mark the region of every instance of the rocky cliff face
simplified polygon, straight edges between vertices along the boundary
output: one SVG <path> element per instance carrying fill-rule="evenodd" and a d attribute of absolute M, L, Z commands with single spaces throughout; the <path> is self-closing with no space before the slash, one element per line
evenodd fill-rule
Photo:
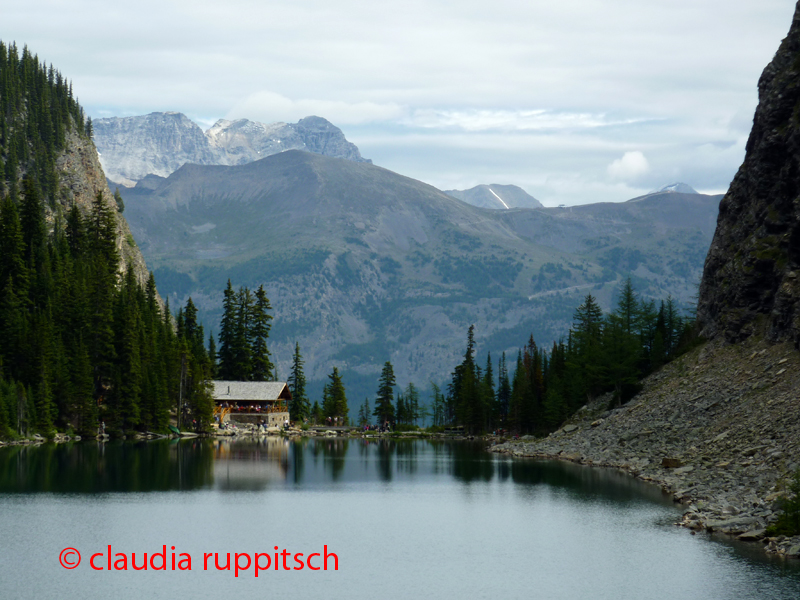
<path fill-rule="evenodd" d="M 773 60 L 765 69 L 759 81 L 759 101 L 747 147 L 746 158 L 720 205 L 718 225 L 705 265 L 698 306 L 698 319 L 705 337 L 723 336 L 730 342 L 740 341 L 755 333 L 763 334 L 773 341 L 788 339 L 800 345 L 800 3 L 791 27 Z"/>
<path fill-rule="evenodd" d="M 176 112 L 165 112 L 133 117 L 99 119 L 94 122 L 95 142 L 101 155 L 101 161 L 109 180 L 131 187 L 147 175 L 168 176 L 186 163 L 206 165 L 242 165 L 281 152 L 294 149 L 361 162 L 372 162 L 361 157 L 358 148 L 346 139 L 342 131 L 323 118 L 312 116 L 302 119 L 296 124 L 279 123 L 265 124 L 242 119 L 233 121 L 219 120 L 206 132 L 184 115 Z"/>
<path fill-rule="evenodd" d="M 91 210 L 92 203 L 98 192 L 102 193 L 105 200 L 110 206 L 115 206 L 115 201 L 107 185 L 105 175 L 99 161 L 97 150 L 92 142 L 79 135 L 72 129 L 67 135 L 67 143 L 65 149 L 58 159 L 56 164 L 61 190 L 58 201 L 62 212 L 66 213 L 75 202 L 84 215 Z M 129 265 L 133 268 L 137 278 L 141 284 L 146 283 L 149 273 L 144 258 L 134 240 L 125 218 L 119 213 L 115 213 L 117 217 L 117 248 L 122 259 L 120 267 L 123 272 Z M 48 220 L 52 226 L 56 212 L 46 206 Z"/>

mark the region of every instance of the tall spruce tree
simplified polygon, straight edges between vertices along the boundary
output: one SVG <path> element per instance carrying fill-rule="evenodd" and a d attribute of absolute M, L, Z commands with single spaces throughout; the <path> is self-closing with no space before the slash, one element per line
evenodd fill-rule
<path fill-rule="evenodd" d="M 252 340 L 252 369 L 251 380 L 256 381 L 264 381 L 275 380 L 275 368 L 271 360 L 271 355 L 267 346 L 267 340 L 271 326 L 272 317 L 269 313 L 272 309 L 262 285 L 255 294 L 255 302 L 252 308 L 251 327 L 250 339 Z"/>
<path fill-rule="evenodd" d="M 349 412 L 345 389 L 342 379 L 337 367 L 333 367 L 332 373 L 328 376 L 330 381 L 324 386 L 322 410 L 325 417 L 338 417 L 340 424 L 347 424 Z"/>
<path fill-rule="evenodd" d="M 289 409 L 290 414 L 294 420 L 301 421 L 309 418 L 311 411 L 308 398 L 306 394 L 306 379 L 304 373 L 304 363 L 302 355 L 300 353 L 299 342 L 297 342 L 293 356 L 289 384 L 292 397 L 292 403 Z"/>
<path fill-rule="evenodd" d="M 395 420 L 395 412 L 393 403 L 394 389 L 396 382 L 391 361 L 386 361 L 382 369 L 373 414 L 377 419 L 379 425 L 383 425 L 387 421 L 391 422 Z"/>

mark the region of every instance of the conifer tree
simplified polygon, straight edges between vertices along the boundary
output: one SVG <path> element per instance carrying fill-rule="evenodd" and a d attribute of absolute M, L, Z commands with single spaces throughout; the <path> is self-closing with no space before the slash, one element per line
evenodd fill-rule
<path fill-rule="evenodd" d="M 236 325 L 237 321 L 236 310 L 236 296 L 229 279 L 224 293 L 223 302 L 223 313 L 220 325 L 219 340 L 219 351 L 218 355 L 219 367 L 219 375 L 222 380 L 234 380 L 234 339 L 236 332 Z"/>
<path fill-rule="evenodd" d="M 306 380 L 303 369 L 304 361 L 300 353 L 299 342 L 296 342 L 295 351 L 293 357 L 289 384 L 292 397 L 292 403 L 289 409 L 291 415 L 294 420 L 299 421 L 304 420 L 310 417 L 310 413 L 309 400 L 305 392 Z"/>
<path fill-rule="evenodd" d="M 346 425 L 349 410 L 346 395 L 345 388 L 337 367 L 334 367 L 332 372 L 329 376 L 329 381 L 324 387 L 322 411 L 325 417 L 339 417 L 341 423 Z"/>
<path fill-rule="evenodd" d="M 413 382 L 409 382 L 404 393 L 406 408 L 406 422 L 415 425 L 420 416 L 419 393 Z"/>
<path fill-rule="evenodd" d="M 503 352 L 498 365 L 498 377 L 497 400 L 499 419 L 499 424 L 502 425 L 506 422 L 509 410 L 509 404 L 511 396 L 511 385 L 509 379 L 505 353 Z"/>
<path fill-rule="evenodd" d="M 271 306 L 262 285 L 255 294 L 255 302 L 252 308 L 251 325 L 251 331 L 249 337 L 252 341 L 252 381 L 266 381 L 274 379 L 274 368 L 266 341 L 269 335 L 272 317 L 269 313 Z"/>
<path fill-rule="evenodd" d="M 384 365 L 381 373 L 375 406 L 373 414 L 377 419 L 379 426 L 388 421 L 392 422 L 395 418 L 395 412 L 393 403 L 394 389 L 396 383 L 392 365 L 390 361 L 386 361 Z"/>
<path fill-rule="evenodd" d="M 433 394 L 432 403 L 433 408 L 432 412 L 433 424 L 435 426 L 443 426 L 445 423 L 445 398 L 437 384 L 431 382 L 431 389 Z"/>

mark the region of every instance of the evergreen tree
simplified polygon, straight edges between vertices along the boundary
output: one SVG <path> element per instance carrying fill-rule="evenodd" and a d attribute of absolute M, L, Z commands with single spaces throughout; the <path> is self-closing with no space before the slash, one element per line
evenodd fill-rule
<path fill-rule="evenodd" d="M 511 396 L 511 385 L 509 379 L 505 353 L 503 352 L 498 365 L 498 377 L 497 400 L 498 420 L 500 426 L 505 426 L 509 411 L 509 404 Z"/>
<path fill-rule="evenodd" d="M 234 380 L 234 339 L 237 327 L 236 306 L 236 296 L 229 278 L 226 288 L 223 293 L 223 314 L 220 325 L 218 362 L 219 364 L 219 375 L 222 380 Z"/>
<path fill-rule="evenodd" d="M 431 386 L 433 395 L 432 401 L 433 409 L 433 426 L 441 426 L 445 425 L 445 398 L 437 384 L 431 382 Z"/>
<path fill-rule="evenodd" d="M 299 421 L 304 420 L 310 417 L 310 413 L 309 400 L 305 392 L 306 380 L 304 373 L 304 361 L 300 353 L 299 342 L 296 342 L 295 350 L 292 361 L 292 365 L 289 383 L 290 389 L 292 396 L 292 404 L 289 411 L 295 421 Z"/>
<path fill-rule="evenodd" d="M 360 406 L 358 416 L 358 422 L 360 426 L 368 425 L 370 420 L 370 413 L 369 402 L 367 398 L 365 398 L 364 403 Z"/>
<path fill-rule="evenodd" d="M 340 424 L 346 424 L 349 410 L 344 386 L 338 368 L 334 367 L 332 372 L 329 376 L 329 382 L 324 386 L 323 393 L 322 413 L 324 417 L 333 419 L 338 417 Z"/>
<path fill-rule="evenodd" d="M 410 381 L 405 390 L 404 396 L 406 408 L 406 418 L 405 422 L 415 425 L 420 416 L 419 393 L 415 385 Z"/>
<path fill-rule="evenodd" d="M 208 356 L 210 367 L 210 374 L 212 379 L 216 379 L 218 372 L 217 357 L 216 344 L 214 339 L 213 334 L 209 334 L 208 347 Z"/>
<path fill-rule="evenodd" d="M 250 339 L 252 340 L 252 381 L 266 381 L 274 379 L 274 367 L 271 361 L 271 356 L 266 343 L 270 330 L 272 317 L 269 313 L 271 306 L 262 285 L 255 294 L 256 299 L 252 310 Z"/>
<path fill-rule="evenodd" d="M 575 363 L 581 376 L 580 380 L 582 392 L 586 399 L 591 399 L 601 391 L 604 376 L 603 368 L 601 340 L 603 319 L 601 310 L 593 296 L 587 295 L 582 303 L 575 311 L 574 320 L 575 326 L 571 333 L 573 345 L 573 351 L 570 357 Z"/>
<path fill-rule="evenodd" d="M 394 388 L 396 383 L 392 365 L 390 361 L 386 361 L 384 365 L 381 373 L 375 406 L 373 414 L 377 419 L 379 425 L 383 425 L 387 421 L 391 422 L 395 420 L 395 413 L 393 404 Z"/>
<path fill-rule="evenodd" d="M 322 423 L 324 416 L 322 409 L 317 401 L 315 401 L 311 412 L 312 418 L 312 422 L 316 424 Z"/>
<path fill-rule="evenodd" d="M 16 204 L 8 195 L 0 205 L 0 255 L 2 259 L 0 263 L 0 286 L 5 286 L 9 279 L 18 290 L 26 290 L 28 286 L 28 274 L 25 256 L 26 250 Z"/>

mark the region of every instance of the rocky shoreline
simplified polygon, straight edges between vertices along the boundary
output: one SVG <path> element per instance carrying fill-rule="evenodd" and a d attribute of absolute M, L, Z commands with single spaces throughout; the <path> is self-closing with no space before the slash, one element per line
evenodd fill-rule
<path fill-rule="evenodd" d="M 568 423 L 545 439 L 529 437 L 493 445 L 489 450 L 515 456 L 567 460 L 581 464 L 615 468 L 660 486 L 687 508 L 679 524 L 694 530 L 728 534 L 740 540 L 762 543 L 767 552 L 800 559 L 800 536 L 766 538 L 765 529 L 776 520 L 788 476 L 800 466 L 800 354 L 789 344 L 769 344 L 752 338 L 747 342 L 735 345 L 711 342 L 679 358 L 645 380 L 643 391 L 624 406 L 608 411 L 609 397 L 601 397 L 581 409 Z"/>
<path fill-rule="evenodd" d="M 337 430 L 303 430 L 292 426 L 286 431 L 277 427 L 270 427 L 265 431 L 252 424 L 241 423 L 234 427 L 216 429 L 212 432 L 199 434 L 190 432 L 182 432 L 178 434 L 137 433 L 131 439 L 135 441 L 143 441 L 159 439 L 172 439 L 196 437 L 217 438 L 242 438 L 275 436 L 296 437 L 339 437 L 373 439 L 431 439 L 457 441 L 464 440 L 475 440 L 476 436 L 470 436 L 439 433 L 431 433 L 423 431 L 393 432 L 364 431 L 359 428 L 353 428 Z M 38 445 L 46 443 L 60 444 L 69 442 L 94 440 L 99 441 L 111 441 L 110 435 L 105 434 L 84 438 L 78 435 L 70 435 L 58 432 L 51 440 L 37 434 L 30 437 L 13 440 L 0 440 L 0 447 L 22 445 Z M 478 439 L 495 440 L 494 435 Z M 127 440 L 124 436 L 118 439 Z"/>

